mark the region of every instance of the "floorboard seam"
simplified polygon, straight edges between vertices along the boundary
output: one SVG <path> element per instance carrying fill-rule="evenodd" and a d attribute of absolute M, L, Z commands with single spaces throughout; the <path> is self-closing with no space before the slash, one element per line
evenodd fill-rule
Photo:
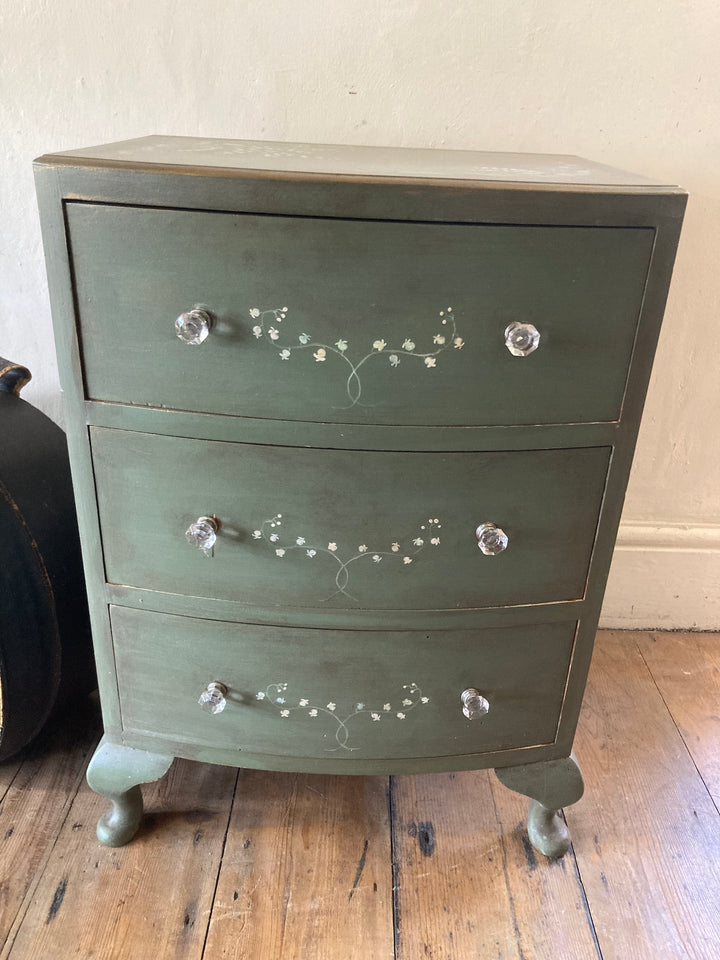
<path fill-rule="evenodd" d="M 0 955 L 0 960 L 8 960 L 13 950 L 20 928 L 23 923 L 33 897 L 40 884 L 42 877 L 67 820 L 85 776 L 87 763 L 83 763 L 73 789 L 68 796 L 64 815 L 59 822 L 57 830 L 29 884 L 21 903 L 11 925 Z M 85 755 L 87 758 L 92 756 L 101 738 L 101 732 L 90 745 Z"/>
<path fill-rule="evenodd" d="M 211 924 L 216 902 L 217 893 L 229 831 L 234 806 L 240 779 L 240 769 L 237 769 L 236 776 L 231 801 L 229 805 L 229 810 L 218 863 L 216 877 L 211 900 L 207 923 L 200 956 L 200 960 L 204 958 L 210 931 Z"/>
<path fill-rule="evenodd" d="M 603 960 L 603 956 L 599 942 L 595 925 L 581 873 L 579 865 L 572 842 L 565 856 L 571 859 L 580 890 L 585 913 L 596 950 L 598 960 Z M 563 819 L 566 819 L 563 811 Z"/>
<path fill-rule="evenodd" d="M 636 648 L 656 690 L 672 722 L 696 772 L 716 811 L 720 814 L 720 808 L 716 799 L 711 792 L 700 770 L 680 728 L 664 696 L 660 687 L 655 678 L 651 667 L 647 661 L 637 640 L 635 640 Z M 652 639 L 652 632 L 648 632 L 648 636 Z"/>
<path fill-rule="evenodd" d="M 515 906 L 515 897 L 512 891 L 508 871 L 508 863 L 506 842 L 507 838 L 494 791 L 491 786 L 490 793 L 497 826 L 499 831 L 499 836 L 502 864 L 503 877 L 511 916 L 511 921 L 516 940 L 516 944 L 519 960 L 529 960 L 523 949 L 522 938 Z M 491 774 L 488 770 L 488 779 Z"/>
<path fill-rule="evenodd" d="M 0 797 L 0 804 L 2 803 L 7 795 L 11 789 L 13 784 L 17 778 L 25 762 L 25 757 L 19 763 L 17 768 L 15 772 L 12 776 L 5 789 Z"/>
<path fill-rule="evenodd" d="M 396 960 L 400 959 L 400 928 L 399 879 L 396 842 L 396 812 L 394 792 L 395 781 L 392 775 L 388 779 L 388 814 L 390 830 L 391 889 L 392 897 L 393 949 L 393 955 Z"/>

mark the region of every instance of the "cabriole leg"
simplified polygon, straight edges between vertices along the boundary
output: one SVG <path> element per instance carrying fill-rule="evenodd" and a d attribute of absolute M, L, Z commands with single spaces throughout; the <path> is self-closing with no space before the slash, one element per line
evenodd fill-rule
<path fill-rule="evenodd" d="M 154 754 L 109 742 L 104 737 L 100 742 L 90 762 L 87 773 L 87 780 L 90 788 L 110 800 L 112 807 L 100 817 L 97 827 L 97 838 L 105 845 L 115 847 L 125 845 L 135 835 L 142 819 L 143 803 L 139 784 L 157 780 L 166 774 L 174 757 Z"/>
<path fill-rule="evenodd" d="M 570 844 L 570 836 L 566 825 L 559 813 L 560 808 L 573 804 L 582 796 L 584 788 L 583 778 L 575 757 L 571 755 L 567 758 L 496 769 L 496 776 L 508 788 L 531 798 L 528 816 L 528 835 L 533 846 L 548 858 L 559 858 L 565 854 Z"/>

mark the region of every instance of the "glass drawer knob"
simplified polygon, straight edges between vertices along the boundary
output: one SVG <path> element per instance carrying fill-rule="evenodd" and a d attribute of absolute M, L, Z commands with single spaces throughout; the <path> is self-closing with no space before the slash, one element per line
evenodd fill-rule
<path fill-rule="evenodd" d="M 176 317 L 175 324 L 176 335 L 184 342 L 191 345 L 198 345 L 204 342 L 208 337 L 214 322 L 214 317 L 210 312 L 200 308 L 194 308 Z"/>
<path fill-rule="evenodd" d="M 227 703 L 226 698 L 228 691 L 226 685 L 218 681 L 212 681 L 207 686 L 198 699 L 198 703 L 203 710 L 213 715 L 222 712 L 225 708 Z"/>
<path fill-rule="evenodd" d="M 202 516 L 197 518 L 188 528 L 185 533 L 186 540 L 198 548 L 207 556 L 212 556 L 217 537 L 217 532 L 219 528 L 219 522 L 215 516 Z"/>
<path fill-rule="evenodd" d="M 468 688 L 462 692 L 461 697 L 462 707 L 463 713 L 466 718 L 471 720 L 480 718 L 488 713 L 490 706 L 488 700 L 480 694 L 478 690 L 474 688 Z"/>
<path fill-rule="evenodd" d="M 529 355 L 538 348 L 540 341 L 540 334 L 536 327 L 529 323 L 513 322 L 505 329 L 505 345 L 512 355 L 522 357 Z"/>
<path fill-rule="evenodd" d="M 491 522 L 486 522 L 477 527 L 475 534 L 478 542 L 478 546 L 482 553 L 489 556 L 497 555 L 506 549 L 508 545 L 508 536 L 502 529 Z"/>

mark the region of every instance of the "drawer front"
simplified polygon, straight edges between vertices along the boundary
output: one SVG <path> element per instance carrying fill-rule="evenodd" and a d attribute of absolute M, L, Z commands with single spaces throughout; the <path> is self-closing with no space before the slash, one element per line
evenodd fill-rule
<path fill-rule="evenodd" d="M 91 427 L 96 483 L 108 581 L 166 592 L 231 600 L 261 606 L 367 609 L 455 609 L 569 600 L 583 597 L 609 460 L 609 448 L 481 453 L 410 453 L 305 449 L 187 439 Z M 185 533 L 195 519 L 215 515 L 221 524 L 211 556 L 186 541 Z M 485 556 L 478 547 L 475 528 L 487 522 L 497 524 L 509 539 L 505 551 Z"/>
<path fill-rule="evenodd" d="M 111 614 L 124 730 L 128 732 L 163 736 L 182 742 L 237 751 L 240 766 L 243 753 L 302 758 L 397 758 L 461 756 L 554 742 L 576 630 L 575 621 L 497 629 L 435 633 L 323 631 L 227 623 L 112 607 Z M 199 707 L 198 698 L 211 681 L 219 681 L 227 688 L 225 709 L 212 716 Z M 489 702 L 488 714 L 470 721 L 462 713 L 461 693 L 475 687 Z"/>
<path fill-rule="evenodd" d="M 93 399 L 270 419 L 413 425 L 489 425 L 611 421 L 619 419 L 654 233 L 644 228 L 589 228 L 377 222 L 134 208 L 70 202 L 67 213 L 87 395 Z M 218 319 L 204 343 L 188 346 L 175 335 L 174 319 L 197 305 L 205 305 Z M 514 322 L 533 324 L 541 334 L 538 349 L 526 356 L 513 356 L 505 345 L 505 329 Z"/>

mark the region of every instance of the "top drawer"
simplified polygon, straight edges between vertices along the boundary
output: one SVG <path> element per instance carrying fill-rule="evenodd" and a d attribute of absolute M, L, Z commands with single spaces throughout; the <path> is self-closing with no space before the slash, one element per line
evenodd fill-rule
<path fill-rule="evenodd" d="M 653 240 L 651 229 L 448 224 L 232 214 L 69 202 L 67 215 L 87 397 L 92 399 L 269 419 L 403 425 L 494 425 L 613 421 L 619 418 Z M 175 336 L 175 318 L 201 304 L 217 318 L 208 338 L 200 345 L 187 345 Z M 539 347 L 527 356 L 512 356 L 505 344 L 505 330 L 513 322 L 532 324 L 540 333 Z"/>

